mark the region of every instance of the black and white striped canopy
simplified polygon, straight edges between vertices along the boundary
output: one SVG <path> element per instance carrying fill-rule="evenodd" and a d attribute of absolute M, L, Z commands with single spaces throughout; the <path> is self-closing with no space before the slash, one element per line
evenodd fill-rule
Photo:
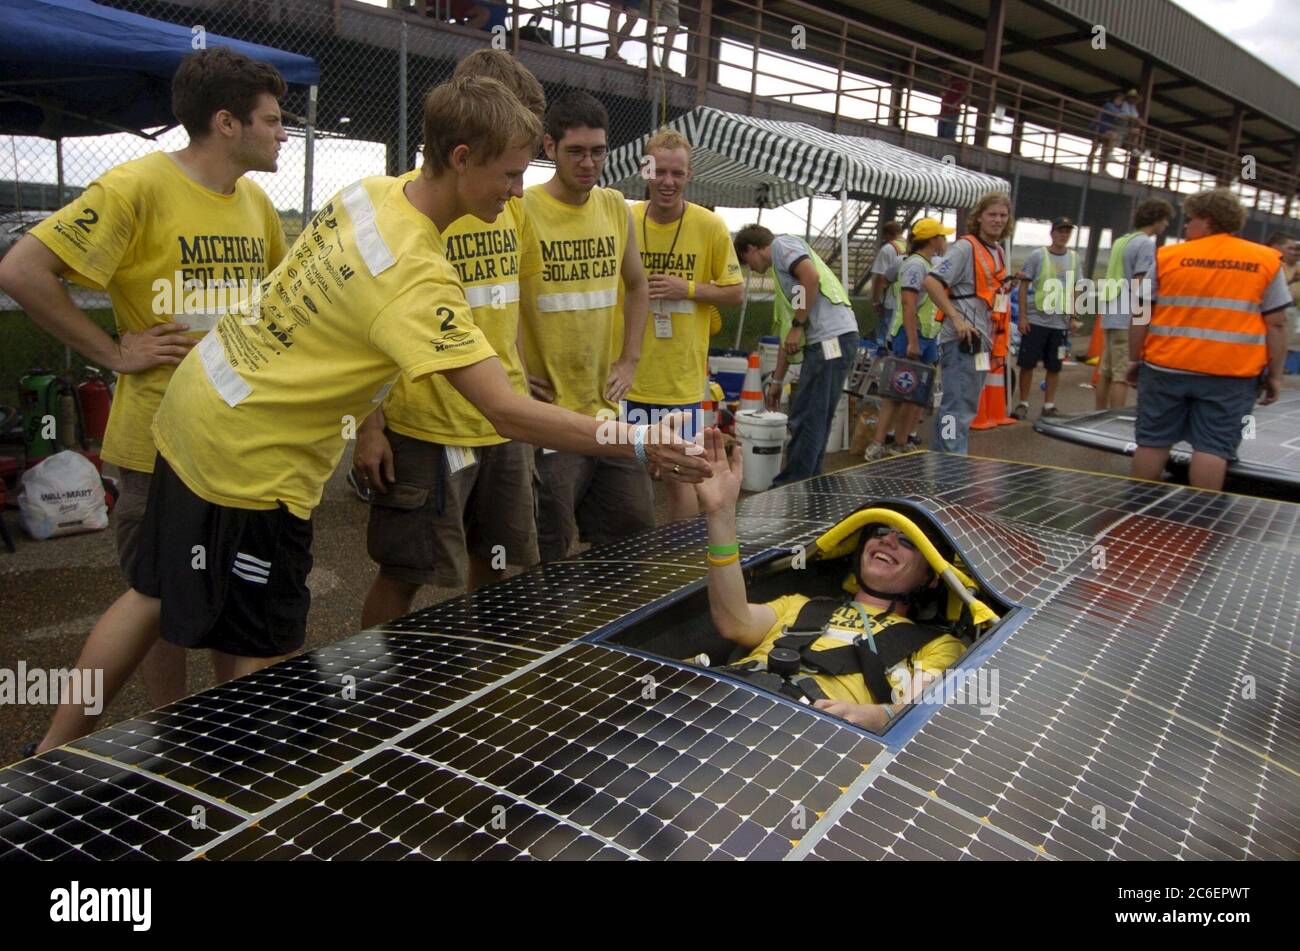
<path fill-rule="evenodd" d="M 969 207 L 990 190 L 1009 191 L 1009 183 L 1002 178 L 966 169 L 877 140 L 828 132 L 806 124 L 740 116 L 701 106 L 667 123 L 691 141 L 694 174 L 689 196 L 695 203 L 728 207 L 777 207 L 812 194 L 837 195 L 846 187 L 850 197 L 892 199 L 910 203 L 952 208 Z M 606 164 L 601 184 L 619 189 L 631 199 L 645 198 L 645 183 L 641 175 L 641 161 L 648 134 L 613 151 Z"/>

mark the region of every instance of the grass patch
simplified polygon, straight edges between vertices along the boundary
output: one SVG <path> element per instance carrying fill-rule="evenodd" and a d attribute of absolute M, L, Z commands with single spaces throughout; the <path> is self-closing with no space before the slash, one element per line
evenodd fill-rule
<path fill-rule="evenodd" d="M 741 336 L 740 349 L 750 353 L 757 349 L 759 336 L 769 335 L 772 322 L 773 305 L 771 301 L 751 301 L 746 310 L 744 327 Z M 730 308 L 719 308 L 722 318 L 722 330 L 711 338 L 711 346 L 731 348 L 735 341 L 740 312 L 740 307 Z M 857 317 L 860 336 L 865 337 L 874 336 L 877 318 L 873 307 L 867 298 L 852 298 L 852 303 Z"/>
<path fill-rule="evenodd" d="M 0 404 L 16 406 L 19 379 L 30 370 L 38 368 L 59 372 L 65 367 L 65 346 L 52 336 L 36 327 L 23 311 L 1 311 L 0 316 Z M 95 322 L 111 335 L 116 333 L 111 307 L 85 311 Z M 71 352 L 71 368 L 76 372 L 88 364 L 81 355 Z"/>

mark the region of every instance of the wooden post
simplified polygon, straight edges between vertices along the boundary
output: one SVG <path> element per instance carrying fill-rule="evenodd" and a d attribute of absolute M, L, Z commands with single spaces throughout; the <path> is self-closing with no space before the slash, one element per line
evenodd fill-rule
<path fill-rule="evenodd" d="M 989 75 L 988 88 L 978 114 L 975 144 L 982 148 L 987 147 L 993 111 L 995 107 L 997 90 L 997 74 L 1000 69 L 1000 61 L 1006 14 L 1006 0 L 990 0 L 986 26 L 983 61 L 983 66 Z"/>
<path fill-rule="evenodd" d="M 711 69 L 710 57 L 712 14 L 712 0 L 701 0 L 699 13 L 700 19 L 698 33 L 696 37 L 694 63 L 696 71 L 696 105 L 701 106 L 705 104 Z M 690 55 L 690 38 L 688 35 L 688 59 L 685 72 L 689 75 L 692 63 Z"/>

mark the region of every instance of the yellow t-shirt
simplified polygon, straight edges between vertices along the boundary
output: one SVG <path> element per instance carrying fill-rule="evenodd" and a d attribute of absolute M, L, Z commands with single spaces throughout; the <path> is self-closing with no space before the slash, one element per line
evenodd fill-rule
<path fill-rule="evenodd" d="M 678 405 L 700 402 L 707 368 L 710 321 L 714 308 L 709 305 L 687 299 L 651 301 L 637 372 L 628 399 L 656 405 Z M 640 255 L 648 274 L 669 274 L 704 283 L 726 286 L 739 284 L 742 278 L 732 239 L 721 217 L 700 206 L 687 202 L 685 212 L 680 221 L 662 225 L 647 217 L 647 201 L 632 205 L 635 232 L 640 243 Z M 660 306 L 671 314 L 672 337 L 657 336 L 654 316 Z"/>
<path fill-rule="evenodd" d="M 494 223 L 489 224 L 473 216 L 462 216 L 442 233 L 447 258 L 457 272 L 475 322 L 502 363 L 514 390 L 525 397 L 530 392 L 518 354 L 517 339 L 519 320 L 520 280 L 538 272 L 538 247 L 530 236 L 521 199 L 511 199 Z M 413 384 L 400 377 L 383 406 L 387 425 L 405 436 L 445 445 L 487 446 L 505 442 L 488 420 L 441 375 L 437 374 Z M 421 174 L 418 169 L 401 177 L 405 182 Z"/>
<path fill-rule="evenodd" d="M 69 267 L 63 276 L 109 294 L 118 334 L 137 333 L 174 321 L 188 324 L 195 334 L 207 333 L 226 310 L 236 305 L 287 253 L 280 217 L 262 189 L 246 178 L 239 179 L 231 196 L 213 192 L 195 181 L 166 153 L 158 152 L 125 163 L 105 173 L 73 201 L 30 231 Z M 119 377 L 103 444 L 102 458 L 128 470 L 153 472 L 155 451 L 149 427 L 175 368 L 162 366 Z"/>
<path fill-rule="evenodd" d="M 948 634 L 938 634 L 936 638 L 886 673 L 895 687 L 909 679 L 917 667 L 938 676 L 959 659 L 966 649 L 960 640 Z M 814 679 L 828 698 L 857 704 L 888 703 L 890 698 L 873 698 L 861 673 L 839 676 L 813 674 Z M 765 659 L 786 626 L 794 623 L 800 611 L 810 599 L 801 595 L 789 595 L 767 603 L 776 613 L 776 622 L 763 639 L 742 661 Z M 833 626 L 861 633 L 863 626 L 860 613 L 849 604 L 836 611 L 829 622 Z M 815 651 L 843 647 L 845 642 L 829 637 L 821 637 L 811 645 Z"/>
<path fill-rule="evenodd" d="M 495 356 L 474 320 L 434 224 L 407 201 L 399 178 L 375 177 L 356 182 L 328 201 L 242 313 L 224 316 L 177 370 L 154 420 L 153 432 L 159 451 L 193 492 L 212 503 L 235 508 L 269 509 L 281 502 L 296 516 L 308 519 L 357 424 L 384 400 L 400 369 L 409 381 Z"/>
<path fill-rule="evenodd" d="M 621 265 L 627 242 L 627 205 L 620 191 L 595 187 L 584 204 L 575 206 L 560 201 L 536 184 L 524 192 L 525 216 L 539 246 L 540 271 L 525 283 L 522 307 L 526 361 L 530 374 L 548 379 L 556 392 L 555 404 L 584 415 L 595 416 L 601 409 L 616 413 L 618 409 L 603 396 L 611 362 L 620 354 L 623 343 L 623 316 L 618 297 L 622 286 Z"/>

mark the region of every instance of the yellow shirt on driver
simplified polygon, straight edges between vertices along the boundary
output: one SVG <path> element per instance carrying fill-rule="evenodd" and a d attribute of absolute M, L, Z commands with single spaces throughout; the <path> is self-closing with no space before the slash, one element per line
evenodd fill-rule
<path fill-rule="evenodd" d="M 700 402 L 707 368 L 710 321 L 715 308 L 691 299 L 651 301 L 638 368 L 627 399 L 654 405 L 680 405 Z M 682 219 L 662 225 L 647 217 L 647 201 L 632 205 L 634 228 L 647 275 L 667 274 L 724 287 L 739 284 L 742 278 L 732 239 L 723 220 L 711 211 L 687 201 Z M 660 307 L 671 316 L 671 337 L 660 337 L 654 316 Z"/>
<path fill-rule="evenodd" d="M 263 190 L 246 177 L 239 178 L 231 195 L 216 193 L 194 181 L 167 153 L 157 152 L 110 169 L 67 206 L 36 225 L 30 232 L 65 262 L 67 279 L 108 293 L 118 334 L 137 333 L 174 321 L 187 324 L 198 336 L 212 329 L 220 315 L 243 299 L 287 253 L 280 217 Z M 119 376 L 102 449 L 104 460 L 138 472 L 153 472 L 155 449 L 149 426 L 176 367 L 166 365 Z"/>
<path fill-rule="evenodd" d="M 961 641 L 949 634 L 936 632 L 936 637 L 886 674 L 895 686 L 910 680 L 914 670 L 921 669 L 937 676 L 957 661 L 966 650 Z M 890 703 L 891 697 L 873 698 L 861 673 L 837 676 L 818 673 L 811 675 L 829 699 L 859 704 Z M 766 657 L 787 626 L 794 624 L 800 612 L 810 599 L 801 595 L 790 595 L 766 603 L 776 612 L 776 622 L 756 647 L 737 663 Z M 860 633 L 863 629 L 861 615 L 855 608 L 843 606 L 832 615 L 831 625 Z M 831 637 L 822 637 L 813 643 L 812 649 L 816 651 L 843 647 L 845 642 Z"/>
<path fill-rule="evenodd" d="M 455 272 L 442 253 L 442 239 L 433 223 L 406 200 L 401 179 L 374 176 L 355 183 L 328 201 L 253 299 L 236 314 L 227 314 L 178 367 L 154 420 L 153 432 L 159 451 L 192 492 L 212 503 L 234 508 L 269 509 L 282 502 L 294 515 L 306 519 L 319 502 L 324 485 L 361 420 L 382 402 L 400 371 L 410 382 L 495 356 L 474 321 Z"/>
<path fill-rule="evenodd" d="M 494 222 L 488 223 L 472 215 L 462 216 L 443 232 L 445 255 L 457 272 L 476 323 L 502 363 L 514 391 L 527 397 L 529 390 L 518 352 L 520 281 L 538 272 L 538 248 L 528 229 L 521 199 L 512 198 Z M 477 409 L 438 373 L 413 384 L 400 377 L 383 406 L 387 426 L 404 435 L 440 445 L 485 446 L 506 442 Z M 406 182 L 422 174 L 417 170 L 400 177 Z"/>
<path fill-rule="evenodd" d="M 552 197 L 541 184 L 526 189 L 523 200 L 527 221 L 538 243 L 540 271 L 525 283 L 522 307 L 526 363 L 530 374 L 548 379 L 555 391 L 555 404 L 584 415 L 594 416 L 602 409 L 616 415 L 618 409 L 603 397 L 610 366 L 622 350 L 624 321 L 619 299 L 622 286 L 621 264 L 628 240 L 627 203 L 619 191 L 595 186 L 583 205 L 570 205 Z"/>

